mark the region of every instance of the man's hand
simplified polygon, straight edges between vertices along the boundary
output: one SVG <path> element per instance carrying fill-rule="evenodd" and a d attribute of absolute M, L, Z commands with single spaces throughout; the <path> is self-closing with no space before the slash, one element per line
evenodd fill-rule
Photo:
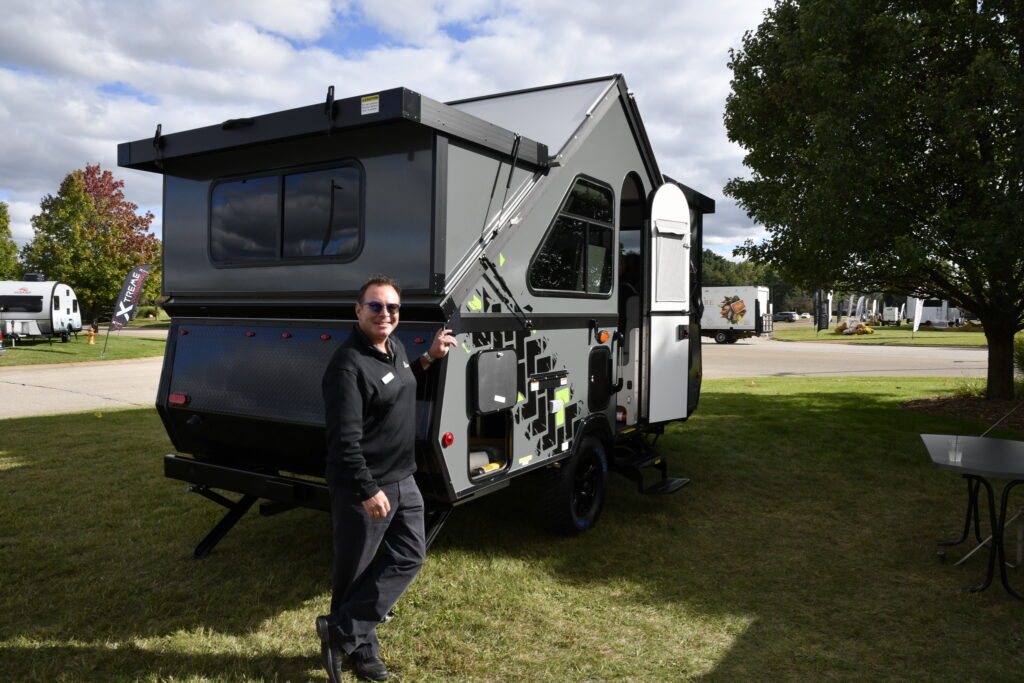
<path fill-rule="evenodd" d="M 373 497 L 362 502 L 364 508 L 371 519 L 382 519 L 387 516 L 391 508 L 389 500 L 383 491 L 379 490 Z"/>
<path fill-rule="evenodd" d="M 452 329 L 441 329 L 435 335 L 430 348 L 427 353 L 431 360 L 421 359 L 425 370 L 431 361 L 439 360 L 447 355 L 451 347 L 457 346 L 458 342 L 452 334 Z"/>

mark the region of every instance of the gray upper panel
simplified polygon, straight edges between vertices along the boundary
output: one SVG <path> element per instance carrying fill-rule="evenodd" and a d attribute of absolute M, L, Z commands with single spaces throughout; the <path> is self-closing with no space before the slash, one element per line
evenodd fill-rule
<path fill-rule="evenodd" d="M 604 78 L 470 99 L 447 103 L 452 107 L 480 118 L 544 144 L 551 153 L 557 154 L 571 138 L 591 110 L 617 81 L 616 75 Z"/>

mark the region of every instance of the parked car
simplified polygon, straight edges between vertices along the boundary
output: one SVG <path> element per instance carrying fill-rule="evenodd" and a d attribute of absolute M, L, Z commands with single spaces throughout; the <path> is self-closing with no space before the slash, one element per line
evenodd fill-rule
<path fill-rule="evenodd" d="M 811 318 L 811 314 L 806 312 L 799 314 L 799 318 L 802 319 L 809 319 Z"/>
<path fill-rule="evenodd" d="M 790 311 L 784 312 L 778 312 L 773 314 L 773 322 L 795 322 L 799 320 L 799 316 L 796 312 Z"/>

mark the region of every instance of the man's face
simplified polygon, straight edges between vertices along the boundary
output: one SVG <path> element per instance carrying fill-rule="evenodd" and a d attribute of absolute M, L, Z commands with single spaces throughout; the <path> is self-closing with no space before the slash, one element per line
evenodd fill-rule
<path fill-rule="evenodd" d="M 398 323 L 399 312 L 389 313 L 386 307 L 390 304 L 400 304 L 400 297 L 394 288 L 389 285 L 370 285 L 364 294 L 362 302 L 356 304 L 355 310 L 360 328 L 370 341 L 377 345 L 383 343 L 393 331 Z M 374 313 L 372 303 L 381 303 L 381 309 L 379 313 Z"/>

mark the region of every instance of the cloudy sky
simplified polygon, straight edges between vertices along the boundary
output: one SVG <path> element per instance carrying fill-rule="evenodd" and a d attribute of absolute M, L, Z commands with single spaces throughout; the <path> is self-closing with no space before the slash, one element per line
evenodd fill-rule
<path fill-rule="evenodd" d="M 116 167 L 116 144 L 152 136 L 158 121 L 165 134 L 322 101 L 329 84 L 340 98 L 403 85 L 441 102 L 622 72 L 636 97 L 662 171 L 717 200 L 717 212 L 705 221 L 705 245 L 726 256 L 747 237 L 760 238 L 764 233 L 721 192 L 727 179 L 745 173 L 741 150 L 727 140 L 721 117 L 729 86 L 728 49 L 738 46 L 743 32 L 756 28 L 771 0 L 591 0 L 585 3 L 532 0 L 176 0 L 169 3 L 134 0 L 4 0 L 0 34 L 0 200 L 9 203 L 14 238 L 20 245 L 31 237 L 30 219 L 43 196 L 54 193 L 69 171 L 97 162 L 126 181 L 127 198 L 158 215 L 155 227 L 159 235 L 160 176 Z"/>

